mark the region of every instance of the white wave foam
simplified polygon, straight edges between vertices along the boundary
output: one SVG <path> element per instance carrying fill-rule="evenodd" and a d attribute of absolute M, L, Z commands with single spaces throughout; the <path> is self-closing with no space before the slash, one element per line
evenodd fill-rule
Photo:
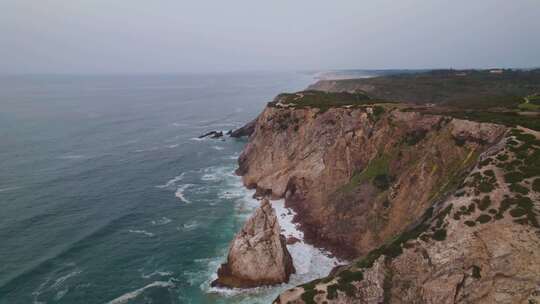
<path fill-rule="evenodd" d="M 151 288 L 155 288 L 159 287 L 164 288 L 171 288 L 175 287 L 175 284 L 170 281 L 156 281 L 134 291 L 125 294 L 108 302 L 108 304 L 120 304 L 127 303 L 128 301 L 136 298 L 146 290 Z"/>
<path fill-rule="evenodd" d="M 153 220 L 151 221 L 152 225 L 165 225 L 171 222 L 172 220 L 166 217 L 162 217 L 162 218 L 157 220 Z"/>
<path fill-rule="evenodd" d="M 67 154 L 69 155 L 64 155 L 57 157 L 57 159 L 68 160 L 76 159 L 80 159 L 85 157 L 85 155 L 73 155 Z"/>
<path fill-rule="evenodd" d="M 171 179 L 165 183 L 166 184 L 155 186 L 158 188 L 168 188 L 173 186 L 177 183 L 176 182 L 180 181 L 184 178 L 185 174 L 185 172 L 184 172 L 179 175 Z"/>
<path fill-rule="evenodd" d="M 173 274 L 173 272 L 167 271 L 154 271 L 154 272 L 147 274 L 142 274 L 141 277 L 146 279 L 150 278 L 154 276 L 162 276 L 160 277 L 168 276 L 172 276 Z"/>
<path fill-rule="evenodd" d="M 59 291 L 55 294 L 54 299 L 55 301 L 59 301 L 60 300 L 66 295 L 69 290 L 70 289 L 63 289 Z"/>
<path fill-rule="evenodd" d="M 183 224 L 183 229 L 181 230 L 188 231 L 192 230 L 196 228 L 200 225 L 200 223 L 194 220 L 188 222 Z"/>
<path fill-rule="evenodd" d="M 50 286 L 53 288 L 57 288 L 63 285 L 65 281 L 69 280 L 68 279 L 81 273 L 83 271 L 77 270 L 74 271 L 69 273 L 55 280 L 55 282 Z"/>
<path fill-rule="evenodd" d="M 15 190 L 22 188 L 18 186 L 15 186 L 13 187 L 0 188 L 0 192 L 5 192 Z"/>
<path fill-rule="evenodd" d="M 203 172 L 206 173 L 202 175 L 201 180 L 206 181 L 218 181 L 227 180 L 225 179 L 232 180 L 230 179 L 237 176 L 234 174 L 234 170 L 232 166 L 223 166 L 219 167 L 209 167 L 204 169 Z"/>
<path fill-rule="evenodd" d="M 172 126 L 177 127 L 186 127 L 191 125 L 184 123 L 182 123 L 175 122 L 171 124 Z"/>
<path fill-rule="evenodd" d="M 166 147 L 171 149 L 174 148 L 178 147 L 180 145 L 178 144 L 174 144 L 170 145 L 167 145 Z"/>
<path fill-rule="evenodd" d="M 138 149 L 133 152 L 137 153 L 148 152 L 155 151 L 159 149 L 159 147 L 155 146 L 153 147 L 151 147 L 147 149 Z"/>
<path fill-rule="evenodd" d="M 145 235 L 149 237 L 154 237 L 155 235 L 154 233 L 148 232 L 145 230 L 130 230 L 132 229 L 128 230 L 128 232 L 132 233 L 141 234 Z"/>
<path fill-rule="evenodd" d="M 224 150 L 224 148 L 220 146 L 212 146 L 212 148 L 219 151 Z"/>
<path fill-rule="evenodd" d="M 175 195 L 178 198 L 182 201 L 187 204 L 192 204 L 190 203 L 192 202 L 185 198 L 184 192 L 186 189 L 194 185 L 190 184 L 186 184 L 184 185 L 183 185 L 176 190 Z"/>
<path fill-rule="evenodd" d="M 226 258 L 226 253 L 208 262 L 208 270 L 206 279 L 201 285 L 202 290 L 209 293 L 216 293 L 225 297 L 235 297 L 238 303 L 271 302 L 280 292 L 293 287 L 327 275 L 336 266 L 346 262 L 331 256 L 329 252 L 315 247 L 304 242 L 304 234 L 293 220 L 295 212 L 284 206 L 284 200 L 271 201 L 271 203 L 277 214 L 279 223 L 285 236 L 298 238 L 300 241 L 287 247 L 292 256 L 294 265 L 296 269 L 296 273 L 291 275 L 289 282 L 277 286 L 242 289 L 214 288 L 209 285 L 217 277 L 216 273 L 219 266 Z M 243 219 L 249 216 L 261 203 L 252 197 L 255 191 L 246 189 L 243 185 L 240 177 L 236 176 L 229 167 L 230 174 L 224 175 L 226 183 L 228 188 L 223 191 L 219 194 L 219 198 L 235 199 L 235 207 L 236 215 L 239 219 Z"/>

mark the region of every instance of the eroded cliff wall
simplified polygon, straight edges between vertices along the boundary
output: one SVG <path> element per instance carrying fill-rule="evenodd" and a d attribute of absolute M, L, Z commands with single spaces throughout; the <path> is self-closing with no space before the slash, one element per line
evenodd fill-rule
<path fill-rule="evenodd" d="M 540 213 L 540 132 L 520 128 L 507 131 L 503 139 L 480 155 L 478 162 L 452 195 L 428 209 L 419 222 L 385 244 L 347 266 L 337 269 L 329 276 L 290 290 L 282 294 L 275 302 L 280 303 L 525 303 L 540 303 L 540 225 L 538 217 Z"/>
<path fill-rule="evenodd" d="M 507 128 L 499 125 L 466 121 L 440 116 L 401 111 L 398 105 L 382 104 L 376 106 L 331 108 L 327 110 L 312 108 L 293 108 L 270 106 L 257 118 L 253 132 L 239 160 L 239 173 L 248 187 L 257 187 L 260 194 L 270 194 L 274 197 L 285 197 L 287 205 L 293 207 L 299 214 L 297 219 L 304 227 L 308 241 L 330 249 L 337 254 L 349 258 L 364 255 L 400 233 L 407 227 L 415 224 L 434 202 L 441 199 L 462 180 L 475 163 L 480 154 L 500 140 Z"/>

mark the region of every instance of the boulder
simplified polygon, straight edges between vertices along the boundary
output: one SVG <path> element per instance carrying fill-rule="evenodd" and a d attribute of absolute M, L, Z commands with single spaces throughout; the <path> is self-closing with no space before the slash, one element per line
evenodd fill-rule
<path fill-rule="evenodd" d="M 253 120 L 242 127 L 233 131 L 230 133 L 230 137 L 238 138 L 240 137 L 249 136 L 254 132 L 257 119 Z"/>
<path fill-rule="evenodd" d="M 221 131 L 210 131 L 198 137 L 199 138 L 204 138 L 208 137 L 213 138 L 219 138 L 223 137 L 223 132 Z"/>
<path fill-rule="evenodd" d="M 285 237 L 279 233 L 281 230 L 274 210 L 268 200 L 264 198 L 261 205 L 247 221 L 242 229 L 235 237 L 230 247 L 226 263 L 222 264 L 218 272 L 218 278 L 212 282 L 212 286 L 228 287 L 235 288 L 244 288 L 278 284 L 288 281 L 291 274 L 295 272 L 291 256 L 287 249 Z"/>

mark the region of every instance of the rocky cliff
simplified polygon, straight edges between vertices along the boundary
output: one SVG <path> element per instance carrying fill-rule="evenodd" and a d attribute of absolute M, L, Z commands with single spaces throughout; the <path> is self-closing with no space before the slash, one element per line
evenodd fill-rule
<path fill-rule="evenodd" d="M 311 108 L 300 109 L 273 107 L 267 107 L 259 117 L 254 132 L 240 157 L 238 170 L 247 186 L 277 198 L 285 197 L 287 205 L 297 210 L 301 216 L 297 219 L 304 227 L 308 241 L 332 249 L 336 254 L 346 257 L 355 257 L 367 253 L 398 233 L 418 219 L 433 202 L 459 181 L 475 161 L 480 153 L 499 140 L 506 128 L 498 125 L 478 123 L 410 112 L 401 112 L 395 104 L 351 108 L 331 108 L 324 112 Z"/>
<path fill-rule="evenodd" d="M 243 228 L 236 236 L 231 245 L 226 263 L 222 264 L 218 272 L 218 278 L 212 284 L 213 286 L 234 287 L 239 288 L 278 284 L 284 282 L 288 282 L 290 275 L 295 272 L 292 259 L 287 249 L 286 244 L 285 237 L 280 234 L 281 230 L 275 213 L 268 200 L 265 199 L 245 224 Z"/>
<path fill-rule="evenodd" d="M 294 107 L 277 103 L 269 105 L 257 119 L 248 143 L 240 157 L 238 173 L 242 175 L 246 186 L 257 189 L 259 194 L 285 199 L 287 204 L 298 212 L 297 220 L 305 229 L 307 241 L 328 248 L 338 255 L 358 259 L 352 265 L 337 269 L 328 277 L 288 291 L 276 299 L 277 303 L 455 303 L 526 303 L 537 295 L 540 282 L 538 218 L 540 148 L 538 133 L 527 129 L 510 130 L 502 125 L 468 121 L 437 115 L 427 115 L 401 109 L 400 104 L 381 104 L 332 107 Z"/>

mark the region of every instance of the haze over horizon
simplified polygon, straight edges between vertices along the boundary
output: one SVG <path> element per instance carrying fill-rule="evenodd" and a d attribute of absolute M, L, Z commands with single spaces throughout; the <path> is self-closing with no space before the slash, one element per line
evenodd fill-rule
<path fill-rule="evenodd" d="M 397 68 L 487 68 L 496 67 L 523 68 L 540 66 L 540 42 L 537 31 L 540 27 L 539 11 L 540 3 L 534 0 L 505 1 L 501 0 L 457 1 L 448 2 L 412 0 L 396 1 L 284 1 L 258 2 L 243 0 L 222 2 L 208 1 L 161 1 L 51 0 L 46 3 L 27 0 L 7 0 L 0 3 L 0 74 L 51 73 L 178 73 L 268 70 L 388 69 Z"/>

